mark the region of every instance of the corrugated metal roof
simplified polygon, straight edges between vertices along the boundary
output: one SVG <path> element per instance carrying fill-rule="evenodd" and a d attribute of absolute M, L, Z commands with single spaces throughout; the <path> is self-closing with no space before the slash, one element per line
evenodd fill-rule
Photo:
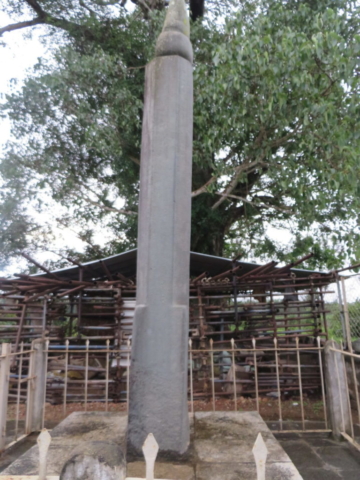
<path fill-rule="evenodd" d="M 88 280 L 103 277 L 105 273 L 103 265 L 104 263 L 111 274 L 120 273 L 127 277 L 131 277 L 136 274 L 137 252 L 137 248 L 126 252 L 101 259 L 84 263 L 83 279 Z M 210 276 L 214 276 L 232 268 L 234 262 L 230 259 L 194 252 L 190 252 L 190 273 L 193 277 L 199 275 L 206 271 Z M 61 277 L 74 280 L 79 278 L 79 266 L 71 266 L 52 272 Z M 237 275 L 242 275 L 258 267 L 260 264 L 236 261 L 236 265 L 240 265 L 242 268 Z M 298 269 L 292 269 L 292 271 L 298 277 L 305 277 L 312 273 L 322 273 L 308 270 Z M 48 274 L 40 274 L 40 276 L 48 277 Z"/>

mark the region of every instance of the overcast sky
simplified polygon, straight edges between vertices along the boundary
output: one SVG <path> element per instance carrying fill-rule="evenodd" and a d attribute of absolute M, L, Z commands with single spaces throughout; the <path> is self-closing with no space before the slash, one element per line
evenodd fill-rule
<path fill-rule="evenodd" d="M 5 42 L 5 46 L 0 45 L 0 63 L 1 67 L 0 82 L 0 88 L 1 100 L 6 92 L 7 93 L 12 89 L 20 87 L 27 70 L 33 66 L 36 62 L 38 57 L 44 55 L 44 48 L 38 39 L 42 29 L 43 28 L 39 27 L 34 30 L 33 39 L 23 40 L 24 31 L 20 30 L 6 33 L 0 39 Z M 8 122 L 5 120 L 0 120 L 0 142 L 2 147 L 9 137 L 10 131 Z M 0 27 L 14 22 L 5 14 L 0 11 Z"/>
<path fill-rule="evenodd" d="M 46 27 L 40 26 L 32 28 L 32 38 L 24 38 L 25 30 L 21 30 L 5 33 L 1 39 L 6 45 L 0 45 L 0 63 L 1 67 L 0 80 L 0 102 L 4 101 L 5 94 L 20 89 L 27 74 L 31 72 L 39 57 L 43 57 L 47 55 L 46 48 L 41 42 L 41 35 L 46 34 Z M 10 124 L 7 119 L 0 119 L 0 149 L 3 150 L 11 135 L 10 130 Z M 61 237 L 66 236 L 66 240 L 71 240 L 72 245 L 81 248 L 81 243 L 71 231 L 59 232 L 59 247 L 62 242 Z M 0 275 L 11 274 L 26 266 L 26 261 L 16 262 L 8 268 L 0 270 Z M 0 26 L 4 26 L 11 23 L 14 23 L 14 19 L 10 19 L 6 14 L 0 11 Z M 49 258 L 49 254 L 45 252 L 37 256 L 38 261 L 43 261 Z M 53 259 L 59 259 L 55 255 L 50 255 Z"/>

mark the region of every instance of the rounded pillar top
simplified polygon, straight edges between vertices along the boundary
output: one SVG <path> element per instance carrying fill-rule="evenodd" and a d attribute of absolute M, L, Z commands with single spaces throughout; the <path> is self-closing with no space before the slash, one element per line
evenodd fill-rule
<path fill-rule="evenodd" d="M 186 59 L 192 63 L 193 59 L 193 53 L 191 43 L 189 39 L 190 29 L 189 21 L 184 0 L 171 0 L 168 9 L 162 32 L 158 38 L 155 51 L 155 57 L 164 56 L 177 55 Z"/>

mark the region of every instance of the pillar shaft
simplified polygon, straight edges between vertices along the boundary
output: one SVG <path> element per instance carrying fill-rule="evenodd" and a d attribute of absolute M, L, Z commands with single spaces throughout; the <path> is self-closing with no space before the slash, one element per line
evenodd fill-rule
<path fill-rule="evenodd" d="M 187 402 L 189 275 L 190 246 L 192 130 L 192 110 L 193 106 L 192 81 L 192 65 L 190 61 L 178 55 L 157 56 L 147 67 L 146 76 L 141 162 L 137 273 L 137 301 L 135 313 L 130 380 L 130 399 L 128 437 L 128 453 L 140 454 L 143 442 L 149 433 L 153 433 L 163 454 L 183 454 L 189 445 L 189 426 Z"/>

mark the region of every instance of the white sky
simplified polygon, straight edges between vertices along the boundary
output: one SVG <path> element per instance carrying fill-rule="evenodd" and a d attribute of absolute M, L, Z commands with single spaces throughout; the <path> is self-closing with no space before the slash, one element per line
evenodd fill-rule
<path fill-rule="evenodd" d="M 26 71 L 36 63 L 38 57 L 42 56 L 46 52 L 39 40 L 39 35 L 42 29 L 40 26 L 34 29 L 34 39 L 24 40 L 23 36 L 24 32 L 20 30 L 6 33 L 0 38 L 5 42 L 6 46 L 0 46 L 0 63 L 1 67 L 0 80 L 0 89 L 1 101 L 4 95 L 12 90 L 20 87 L 22 83 L 22 79 L 26 76 Z M 5 120 L 0 120 L 0 144 L 2 148 L 9 137 L 10 133 L 9 123 Z M 14 22 L 4 13 L 0 11 L 0 27 Z"/>
<path fill-rule="evenodd" d="M 21 30 L 5 33 L 0 39 L 5 42 L 5 46 L 0 45 L 0 101 L 2 102 L 6 94 L 21 88 L 24 79 L 36 63 L 38 58 L 46 55 L 46 49 L 40 40 L 41 35 L 45 35 L 46 30 L 44 26 L 32 27 L 32 38 L 24 38 L 25 31 Z M 72 231 L 64 228 L 61 232 L 60 228 L 57 232 L 57 244 L 54 248 L 67 244 L 75 248 L 81 249 L 83 244 Z M 0 118 L 0 150 L 2 152 L 11 135 L 9 120 Z M 0 269 L 0 275 L 11 274 L 20 270 L 26 266 L 26 261 L 20 261 L 3 270 Z M 14 23 L 14 19 L 10 19 L 5 13 L 0 12 L 0 26 L 4 26 L 11 23 Z M 39 254 L 36 258 L 41 262 L 48 258 L 59 259 L 55 256 L 45 252 Z"/>

